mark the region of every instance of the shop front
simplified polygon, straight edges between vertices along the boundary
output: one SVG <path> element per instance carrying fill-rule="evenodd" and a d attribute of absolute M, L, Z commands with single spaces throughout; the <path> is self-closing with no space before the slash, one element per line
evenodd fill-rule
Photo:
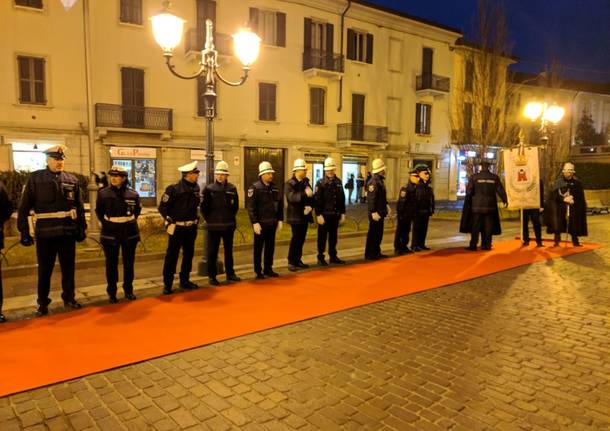
<path fill-rule="evenodd" d="M 474 173 L 480 171 L 481 155 L 478 151 L 468 150 L 459 150 L 457 158 L 458 173 L 457 178 L 457 196 L 462 197 L 466 195 L 466 189 L 468 182 L 468 171 L 470 166 Z M 496 152 L 497 151 L 491 150 L 485 154 L 485 159 L 491 162 L 491 170 L 495 172 Z"/>
<path fill-rule="evenodd" d="M 111 147 L 110 150 L 112 165 L 119 165 L 124 167 L 127 171 L 130 185 L 137 191 L 140 197 L 143 206 L 156 206 L 157 202 L 157 159 L 157 150 L 154 148 L 138 147 Z"/>

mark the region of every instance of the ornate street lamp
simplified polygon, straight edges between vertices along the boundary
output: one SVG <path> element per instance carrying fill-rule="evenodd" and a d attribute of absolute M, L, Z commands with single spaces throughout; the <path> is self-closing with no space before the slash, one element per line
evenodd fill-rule
<path fill-rule="evenodd" d="M 524 116 L 528 118 L 533 122 L 540 121 L 539 130 L 541 134 L 541 138 L 545 143 L 549 140 L 548 129 L 548 123 L 551 123 L 552 126 L 556 126 L 562 119 L 565 114 L 565 109 L 557 104 L 548 105 L 546 102 L 542 103 L 538 102 L 529 102 L 525 107 L 524 112 Z"/>
<path fill-rule="evenodd" d="M 239 86 L 245 83 L 252 63 L 257 59 L 260 49 L 260 38 L 246 27 L 233 36 L 235 54 L 241 62 L 243 74 L 239 81 L 233 82 L 226 79 L 219 73 L 217 60 L 218 54 L 213 42 L 213 23 L 210 19 L 206 20 L 206 36 L 204 48 L 201 52 L 200 69 L 192 75 L 183 75 L 177 72 L 171 61 L 175 47 L 179 44 L 182 37 L 185 21 L 169 12 L 170 1 L 163 1 L 164 10 L 150 18 L 155 39 L 162 49 L 169 71 L 180 79 L 195 79 L 201 76 L 205 77 L 204 103 L 206 124 L 206 156 L 205 161 L 206 185 L 214 182 L 214 136 L 213 121 L 216 116 L 216 102 L 217 98 L 216 87 L 217 79 L 230 86 Z M 207 276 L 207 231 L 204 225 L 203 246 L 204 252 L 198 268 L 198 274 Z M 219 273 L 223 273 L 221 261 L 219 261 Z"/>

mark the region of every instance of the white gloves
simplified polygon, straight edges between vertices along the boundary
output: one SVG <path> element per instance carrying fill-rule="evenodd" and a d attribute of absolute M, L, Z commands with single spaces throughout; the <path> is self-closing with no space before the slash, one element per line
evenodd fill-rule
<path fill-rule="evenodd" d="M 277 230 L 277 232 L 281 231 L 283 227 L 283 223 L 282 221 L 278 221 Z"/>
<path fill-rule="evenodd" d="M 386 205 L 387 210 L 387 214 L 388 218 L 392 213 L 392 210 L 389 204 Z"/>
<path fill-rule="evenodd" d="M 339 224 L 343 224 L 344 223 L 346 219 L 346 215 L 345 214 L 341 214 Z"/>
<path fill-rule="evenodd" d="M 569 196 L 564 197 L 563 201 L 568 204 L 571 205 L 575 204 L 574 203 L 574 197 L 571 195 L 567 195 Z"/>
<path fill-rule="evenodd" d="M 308 186 L 305 190 L 305 193 L 307 197 L 311 197 L 313 196 L 313 192 L 311 188 L 309 187 Z"/>
<path fill-rule="evenodd" d="M 254 223 L 253 226 L 254 233 L 257 235 L 260 235 L 262 232 L 262 228 L 260 224 L 258 223 Z"/>
<path fill-rule="evenodd" d="M 325 221 L 323 216 L 322 215 L 318 215 L 316 218 L 317 222 L 317 224 L 322 225 L 324 225 Z"/>
<path fill-rule="evenodd" d="M 375 212 L 371 214 L 371 216 L 374 221 L 378 221 L 381 220 L 381 217 L 378 212 Z"/>
<path fill-rule="evenodd" d="M 307 215 L 311 213 L 312 211 L 312 207 L 310 206 L 305 206 L 304 209 L 304 215 Z"/>

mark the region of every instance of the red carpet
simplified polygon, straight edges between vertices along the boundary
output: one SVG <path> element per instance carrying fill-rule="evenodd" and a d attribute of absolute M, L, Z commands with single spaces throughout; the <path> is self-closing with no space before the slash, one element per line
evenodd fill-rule
<path fill-rule="evenodd" d="M 591 243 L 582 247 L 522 248 L 517 240 L 496 244 L 491 252 L 468 252 L 462 249 L 447 249 L 343 267 L 337 267 L 255 282 L 244 282 L 228 286 L 140 300 L 130 303 L 85 308 L 81 310 L 27 321 L 10 322 L 0 326 L 0 396 L 16 393 L 239 336 L 355 307 L 459 282 L 539 261 L 585 252 L 600 247 Z"/>

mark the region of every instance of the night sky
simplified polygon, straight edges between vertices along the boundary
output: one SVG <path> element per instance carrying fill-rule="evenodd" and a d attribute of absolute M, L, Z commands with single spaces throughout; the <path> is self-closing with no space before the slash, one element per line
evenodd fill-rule
<path fill-rule="evenodd" d="M 512 54 L 518 57 L 520 61 L 514 70 L 537 73 L 554 58 L 559 62 L 565 78 L 610 82 L 610 0 L 505 0 L 510 41 L 512 45 Z M 466 37 L 472 36 L 473 21 L 477 6 L 477 0 L 366 0 L 370 2 L 465 31 Z"/>

